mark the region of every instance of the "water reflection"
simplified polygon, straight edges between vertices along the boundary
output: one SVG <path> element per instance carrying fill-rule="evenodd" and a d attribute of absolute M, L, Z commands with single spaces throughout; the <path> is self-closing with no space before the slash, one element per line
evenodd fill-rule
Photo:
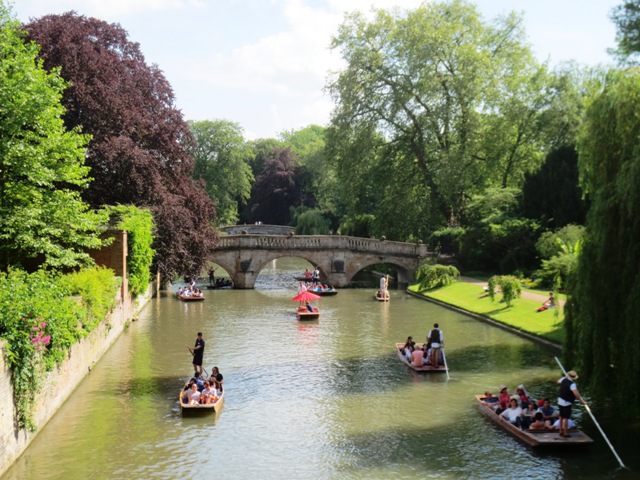
<path fill-rule="evenodd" d="M 504 383 L 512 389 L 523 382 L 534 395 L 556 397 L 555 381 L 560 375 L 550 352 L 524 339 L 396 291 L 389 303 L 373 301 L 373 289 L 346 289 L 318 301 L 323 315 L 318 322 L 297 322 L 294 314 L 295 276 L 309 264 L 297 259 L 272 263 L 258 277 L 257 290 L 207 290 L 205 303 L 181 303 L 169 294 L 153 302 L 116 343 L 3 479 L 85 479 L 90 471 L 92 477 L 114 479 L 170 479 L 200 476 L 209 471 L 217 478 L 303 479 L 476 478 L 623 478 L 601 440 L 585 452 L 534 452 L 505 434 L 476 411 L 473 395 Z M 182 418 L 177 401 L 179 390 L 192 371 L 191 356 L 185 345 L 192 345 L 197 331 L 203 331 L 206 342 L 205 369 L 218 365 L 225 378 L 225 407 L 220 415 Z M 411 335 L 420 342 L 436 320 L 444 330 L 451 381 L 443 374 L 417 374 L 398 362 L 393 345 Z M 630 450 L 620 454 L 631 463 L 632 442 L 620 443 Z M 597 436 L 584 420 L 589 435 Z"/>

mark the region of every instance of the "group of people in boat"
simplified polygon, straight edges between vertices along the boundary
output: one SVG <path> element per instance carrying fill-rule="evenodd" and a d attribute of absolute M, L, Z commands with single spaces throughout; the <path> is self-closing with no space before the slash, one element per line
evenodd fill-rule
<path fill-rule="evenodd" d="M 182 402 L 191 405 L 202 405 L 213 404 L 217 402 L 222 394 L 223 388 L 223 376 L 219 371 L 218 367 L 213 367 L 210 377 L 206 378 L 201 374 L 197 373 L 192 377 L 184 388 Z"/>
<path fill-rule="evenodd" d="M 304 273 L 305 283 L 306 284 L 311 284 L 315 285 L 319 283 L 320 281 L 320 270 L 319 266 L 316 266 L 313 271 L 312 271 L 307 268 Z"/>
<path fill-rule="evenodd" d="M 304 282 L 300 282 L 298 289 L 298 293 L 302 293 L 304 291 L 309 291 L 313 293 L 319 293 L 335 291 L 335 288 L 332 286 L 318 282 L 316 283 Z"/>
<path fill-rule="evenodd" d="M 528 393 L 523 384 L 518 385 L 513 395 L 509 393 L 508 388 L 504 385 L 500 385 L 500 393 L 496 397 L 488 390 L 480 402 L 492 408 L 501 420 L 507 421 L 523 430 L 558 430 L 560 437 L 570 437 L 569 430 L 575 428 L 575 424 L 571 419 L 571 408 L 573 403 L 577 399 L 584 403 L 583 399 L 577 389 L 575 381 L 578 377 L 576 371 L 570 371 L 557 382 L 560 386 L 560 393 L 558 399 L 558 408 L 553 407 L 549 398 L 535 400 Z"/>
<path fill-rule="evenodd" d="M 182 402 L 190 405 L 201 404 L 212 404 L 217 402 L 223 390 L 223 376 L 220 372 L 217 366 L 213 367 L 210 376 L 206 378 L 203 366 L 203 360 L 206 343 L 203 337 L 202 331 L 198 333 L 193 347 L 187 346 L 193 357 L 193 362 L 194 374 L 184 389 Z"/>
<path fill-rule="evenodd" d="M 178 291 L 178 295 L 182 297 L 189 297 L 198 298 L 203 297 L 203 292 L 194 285 L 189 284 L 191 285 L 189 285 L 185 287 L 181 287 Z"/>
<path fill-rule="evenodd" d="M 437 367 L 444 364 L 443 343 L 443 333 L 438 323 L 435 323 L 432 330 L 427 335 L 426 342 L 418 348 L 413 340 L 412 335 L 408 337 L 404 345 L 401 349 L 401 352 L 409 363 L 416 367 L 430 366 Z"/>

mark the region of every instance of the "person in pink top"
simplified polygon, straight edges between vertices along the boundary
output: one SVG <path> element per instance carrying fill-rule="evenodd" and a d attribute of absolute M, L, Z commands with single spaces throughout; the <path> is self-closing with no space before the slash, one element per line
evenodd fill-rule
<path fill-rule="evenodd" d="M 411 355 L 412 359 L 411 360 L 411 364 L 416 367 L 420 367 L 424 366 L 424 351 L 421 349 L 414 349 Z"/>
<path fill-rule="evenodd" d="M 509 405 L 511 396 L 508 392 L 507 388 L 505 385 L 501 385 L 500 388 L 500 393 L 498 397 L 500 403 L 504 402 L 507 405 Z"/>

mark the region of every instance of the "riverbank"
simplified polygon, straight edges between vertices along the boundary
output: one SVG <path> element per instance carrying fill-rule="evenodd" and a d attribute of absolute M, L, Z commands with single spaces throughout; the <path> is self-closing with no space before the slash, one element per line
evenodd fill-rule
<path fill-rule="evenodd" d="M 133 299 L 125 286 L 121 289 L 117 305 L 98 327 L 70 348 L 67 358 L 54 370 L 47 374 L 35 399 L 33 413 L 37 428 L 33 433 L 17 426 L 15 415 L 15 408 L 11 373 L 6 362 L 4 341 L 0 341 L 0 477 L 23 452 L 62 405 L 75 391 L 78 386 L 129 324 L 156 293 L 157 282 L 153 281 L 149 286 L 146 293 Z"/>
<path fill-rule="evenodd" d="M 508 307 L 500 301 L 501 297 L 498 293 L 493 302 L 485 291 L 483 282 L 465 277 L 447 286 L 427 291 L 420 291 L 418 285 L 412 285 L 406 290 L 412 296 L 430 301 L 508 330 L 554 349 L 560 350 L 564 337 L 564 314 L 562 306 L 541 312 L 536 311 L 544 299 L 542 295 L 529 293 L 514 301 L 512 306 Z"/>

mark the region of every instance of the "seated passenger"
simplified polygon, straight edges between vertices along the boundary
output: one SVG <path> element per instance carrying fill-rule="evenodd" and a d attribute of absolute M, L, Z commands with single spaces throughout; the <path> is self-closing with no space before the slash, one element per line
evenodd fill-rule
<path fill-rule="evenodd" d="M 545 421 L 554 421 L 558 417 L 558 413 L 556 412 L 554 408 L 551 404 L 549 398 L 545 398 L 541 407 L 536 410 L 542 414 Z"/>
<path fill-rule="evenodd" d="M 307 301 L 306 306 L 307 310 L 310 312 L 314 312 L 314 309 L 312 305 L 308 302 Z"/>
<path fill-rule="evenodd" d="M 414 349 L 411 355 L 411 359 L 409 360 L 412 365 L 416 367 L 420 367 L 424 366 L 424 351 L 420 349 Z"/>
<path fill-rule="evenodd" d="M 532 403 L 528 403 L 526 410 L 525 408 L 516 422 L 516 426 L 519 426 L 523 430 L 529 429 L 534 420 L 536 412 L 535 405 Z"/>
<path fill-rule="evenodd" d="M 413 345 L 409 345 L 408 347 L 404 349 L 404 355 L 406 360 L 410 363 L 411 363 L 412 359 L 412 355 L 414 350 L 415 350 Z"/>
<path fill-rule="evenodd" d="M 523 384 L 520 384 L 516 389 L 515 393 L 519 398 L 521 408 L 526 409 L 529 403 L 533 403 L 532 402 Z"/>
<path fill-rule="evenodd" d="M 217 391 L 214 384 L 213 386 L 211 381 L 206 381 L 205 384 L 204 390 L 202 391 L 201 400 L 200 399 L 201 404 L 211 404 L 215 403 L 218 399 Z"/>
<path fill-rule="evenodd" d="M 554 430 L 558 430 L 560 425 L 560 419 L 558 418 L 554 423 L 548 426 L 548 428 Z M 568 419 L 568 429 L 574 429 L 576 426 L 575 422 L 571 419 Z"/>
<path fill-rule="evenodd" d="M 214 366 L 211 371 L 211 375 L 209 379 L 210 382 L 215 382 L 214 387 L 218 390 L 219 394 L 221 394 L 223 389 L 223 376 L 220 372 L 218 367 Z"/>
<path fill-rule="evenodd" d="M 193 383 L 187 393 L 187 403 L 190 405 L 195 405 L 200 403 L 200 400 L 201 394 L 198 390 L 198 387 L 196 383 Z"/>
<path fill-rule="evenodd" d="M 481 404 L 489 406 L 493 408 L 495 408 L 498 406 L 499 400 L 497 397 L 493 396 L 492 392 L 488 391 L 484 392 L 484 397 L 481 401 L 480 400 Z"/>
<path fill-rule="evenodd" d="M 546 423 L 542 414 L 539 411 L 535 413 L 533 422 L 529 425 L 529 430 L 534 429 L 532 430 L 539 429 L 543 429 L 547 427 L 547 423 Z"/>
<path fill-rule="evenodd" d="M 500 402 L 504 402 L 506 405 L 510 405 L 509 404 L 511 397 L 505 385 L 501 385 L 500 388 L 500 392 L 498 397 Z"/>
<path fill-rule="evenodd" d="M 522 408 L 519 406 L 519 402 L 518 397 L 514 396 L 510 399 L 509 406 L 504 411 L 500 413 L 500 418 L 508 420 L 511 423 L 515 425 L 517 420 L 520 416 L 522 412 Z"/>

